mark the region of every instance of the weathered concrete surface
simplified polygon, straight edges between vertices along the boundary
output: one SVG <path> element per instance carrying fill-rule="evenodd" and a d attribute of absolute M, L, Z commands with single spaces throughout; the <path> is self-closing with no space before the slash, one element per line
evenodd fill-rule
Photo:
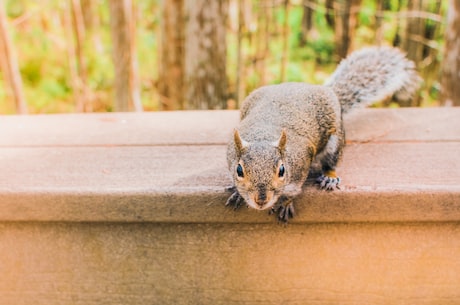
<path fill-rule="evenodd" d="M 198 222 L 273 222 L 272 218 L 264 213 L 243 209 L 237 213 L 223 209 L 222 205 L 228 195 L 223 189 L 231 184 L 226 167 L 225 153 L 227 140 L 238 121 L 238 113 L 234 111 L 98 114 L 84 115 L 62 115 L 19 117 L 2 117 L 0 125 L 0 200 L 0 220 L 49 221 L 122 221 Z M 373 110 L 365 109 L 354 114 L 347 122 L 347 138 L 349 143 L 338 171 L 343 180 L 342 191 L 331 193 L 320 192 L 312 185 L 306 187 L 304 194 L 295 201 L 299 216 L 293 221 L 303 222 L 366 221 L 415 221 L 460 220 L 460 109 L 435 108 L 428 109 Z"/>
<path fill-rule="evenodd" d="M 385 110 L 367 109 L 356 112 L 346 120 L 348 146 L 338 171 L 343 180 L 342 191 L 322 192 L 309 183 L 296 201 L 297 217 L 286 227 L 277 224 L 272 216 L 244 208 L 236 212 L 223 206 L 228 195 L 223 189 L 230 184 L 225 162 L 225 144 L 238 120 L 238 113 L 233 111 L 30 116 L 1 116 L 0 124 L 0 304 L 460 304 L 460 108 Z"/>
<path fill-rule="evenodd" d="M 187 144 L 194 145 L 225 144 L 231 134 L 232 129 L 237 125 L 239 118 L 239 111 L 204 111 L 131 113 L 107 113 L 17 116 L 0 116 L 0 147 L 35 146 L 93 146 L 116 145 L 126 146 L 159 145 L 182 145 Z M 429 108 L 425 109 L 411 108 L 403 109 L 362 109 L 354 111 L 345 120 L 348 140 L 361 142 L 378 141 L 460 141 L 460 129 L 459 110 L 455 108 Z"/>
<path fill-rule="evenodd" d="M 133 224 L 26 223 L 18 224 L 0 224 L 0 304 L 34 304 L 38 305 L 61 304 L 89 305 L 114 304 L 352 304 L 458 304 L 460 299 L 460 227 L 457 223 L 392 225 L 388 224 L 328 224 L 304 225 L 292 224 L 287 227 L 272 224 L 155 224 L 151 223 Z"/>

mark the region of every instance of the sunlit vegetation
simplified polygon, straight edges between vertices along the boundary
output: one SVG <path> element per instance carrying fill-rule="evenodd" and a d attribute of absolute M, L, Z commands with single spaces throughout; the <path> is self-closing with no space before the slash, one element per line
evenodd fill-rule
<path fill-rule="evenodd" d="M 261 85 L 286 81 L 321 83 L 328 77 L 343 56 L 355 49 L 371 45 L 395 45 L 404 49 L 415 62 L 425 82 L 419 98 L 411 105 L 390 105 L 395 106 L 426 106 L 439 104 L 440 79 L 446 24 L 447 1 L 369 0 L 351 0 L 343 1 L 321 0 L 302 1 L 248 0 L 221 1 L 225 7 L 226 58 L 221 59 L 226 63 L 227 90 L 222 98 L 225 102 L 221 108 L 234 108 L 245 95 Z M 114 105 L 115 85 L 115 66 L 120 60 L 113 58 L 113 34 L 120 35 L 111 24 L 111 14 L 109 0 L 45 0 L 41 1 L 23 0 L 4 1 L 6 25 L 22 83 L 22 90 L 28 113 L 39 113 L 117 111 Z M 137 86 L 144 111 L 168 109 L 190 109 L 184 105 L 167 107 L 162 100 L 163 93 L 158 88 L 166 71 L 161 71 L 161 35 L 165 35 L 162 23 L 165 12 L 164 5 L 158 0 L 132 1 L 124 0 L 131 8 L 132 23 L 128 23 L 131 46 L 125 46 L 134 51 L 132 77 Z M 0 90 L 0 114 L 19 113 L 9 78 L 5 76 L 7 57 L 1 59 Z M 341 36 L 337 33 L 346 24 L 349 30 Z M 350 5 L 343 15 L 343 3 Z M 174 1 L 180 5 L 192 0 Z"/>

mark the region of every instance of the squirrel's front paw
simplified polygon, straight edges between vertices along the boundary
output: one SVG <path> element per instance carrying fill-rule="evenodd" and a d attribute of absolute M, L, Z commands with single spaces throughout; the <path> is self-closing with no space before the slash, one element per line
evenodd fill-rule
<path fill-rule="evenodd" d="M 227 200 L 225 204 L 225 206 L 228 206 L 233 207 L 234 210 L 238 209 L 243 203 L 244 201 L 243 197 L 240 195 L 236 188 L 237 187 L 231 187 L 226 190 L 233 192 L 229 198 Z"/>
<path fill-rule="evenodd" d="M 278 219 L 280 222 L 287 223 L 289 219 L 294 217 L 295 213 L 294 206 L 292 198 L 283 196 L 277 205 L 271 209 L 270 214 L 277 212 L 278 214 Z"/>
<path fill-rule="evenodd" d="M 316 181 L 319 185 L 320 189 L 325 189 L 323 190 L 331 191 L 335 189 L 335 188 L 340 189 L 339 185 L 341 180 L 339 177 L 330 177 L 326 175 L 323 174 L 319 177 L 318 177 Z"/>

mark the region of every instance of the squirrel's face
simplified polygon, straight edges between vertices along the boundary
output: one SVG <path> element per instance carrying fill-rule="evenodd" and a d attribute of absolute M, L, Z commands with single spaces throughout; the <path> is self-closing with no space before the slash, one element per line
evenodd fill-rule
<path fill-rule="evenodd" d="M 271 208 L 275 205 L 283 191 L 288 179 L 288 169 L 284 157 L 286 135 L 283 130 L 280 140 L 273 142 L 259 142 L 253 143 L 247 142 L 241 139 L 237 131 L 235 133 L 235 147 L 238 157 L 236 161 L 231 165 L 232 167 L 234 181 L 239 193 L 250 207 L 259 210 L 263 210 Z"/>

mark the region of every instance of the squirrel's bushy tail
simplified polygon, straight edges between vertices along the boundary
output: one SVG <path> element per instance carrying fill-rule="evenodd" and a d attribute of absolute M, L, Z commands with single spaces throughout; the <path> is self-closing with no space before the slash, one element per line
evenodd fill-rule
<path fill-rule="evenodd" d="M 336 94 L 342 106 L 342 112 L 346 112 L 355 106 L 364 105 L 368 105 L 374 102 L 393 96 L 398 100 L 408 100 L 412 98 L 419 87 L 421 80 L 415 69 L 415 64 L 406 58 L 404 54 L 399 49 L 388 47 L 371 47 L 354 52 L 341 62 L 331 77 L 324 85 L 330 86 Z"/>

